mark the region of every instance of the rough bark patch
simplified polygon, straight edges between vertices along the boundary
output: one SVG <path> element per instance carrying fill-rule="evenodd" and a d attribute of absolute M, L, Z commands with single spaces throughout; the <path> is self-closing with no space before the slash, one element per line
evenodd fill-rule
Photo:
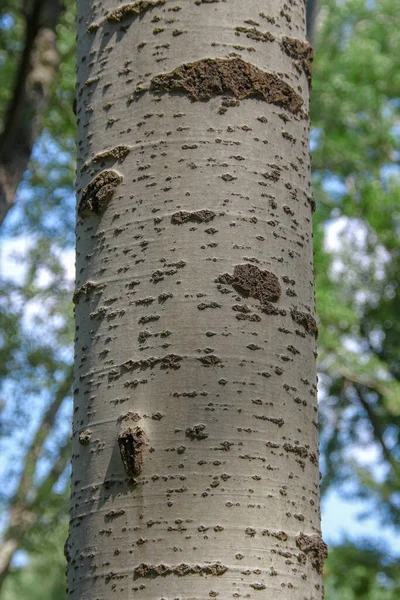
<path fill-rule="evenodd" d="M 201 210 L 192 212 L 182 211 L 175 213 L 171 216 L 171 222 L 178 224 L 182 224 L 190 221 L 193 222 L 207 222 L 213 219 L 216 215 L 216 213 L 210 210 L 205 209 Z"/>
<path fill-rule="evenodd" d="M 123 5 L 113 10 L 107 15 L 106 20 L 109 22 L 117 23 L 123 20 L 132 16 L 136 16 L 144 13 L 150 9 L 158 5 L 164 5 L 166 0 L 138 0 L 138 1 L 130 3 Z"/>
<path fill-rule="evenodd" d="M 82 445 L 87 445 L 90 443 L 92 432 L 88 429 L 79 433 L 79 443 Z"/>
<path fill-rule="evenodd" d="M 195 101 L 207 100 L 212 97 L 224 94 L 230 94 L 240 100 L 250 97 L 262 98 L 267 102 L 280 106 L 295 114 L 300 111 L 303 101 L 293 88 L 276 75 L 264 71 L 240 58 L 222 59 L 215 59 L 207 58 L 194 62 L 181 65 L 171 72 L 158 75 L 152 79 L 152 89 L 157 92 L 186 92 L 191 99 Z"/>
<path fill-rule="evenodd" d="M 87 28 L 87 33 L 93 33 L 97 31 L 103 23 L 109 22 L 110 23 L 120 23 L 126 19 L 133 18 L 143 14 L 158 5 L 164 5 L 166 0 L 139 0 L 135 2 L 125 4 L 113 10 L 104 18 L 99 22 L 91 23 Z"/>
<path fill-rule="evenodd" d="M 285 309 L 280 309 L 273 305 L 272 303 L 268 302 L 264 302 L 264 303 L 260 308 L 261 312 L 268 315 L 275 315 L 273 316 L 279 315 L 286 316 L 286 313 L 287 314 Z"/>
<path fill-rule="evenodd" d="M 250 584 L 250 588 L 251 587 L 256 590 L 260 591 L 266 589 L 266 585 L 262 583 L 256 582 L 257 583 Z"/>
<path fill-rule="evenodd" d="M 202 363 L 203 366 L 207 367 L 214 366 L 221 363 L 222 362 L 220 358 L 215 355 L 211 354 L 206 355 L 197 359 Z"/>
<path fill-rule="evenodd" d="M 309 84 L 311 85 L 312 75 L 312 65 L 314 54 L 312 46 L 307 42 L 303 42 L 297 39 L 291 38 L 284 36 L 280 43 L 281 49 L 294 60 L 297 65 L 301 66 L 307 78 Z"/>
<path fill-rule="evenodd" d="M 121 458 L 126 474 L 131 478 L 139 475 L 142 471 L 144 459 L 144 452 L 146 445 L 146 441 L 145 434 L 142 428 L 136 425 L 137 421 L 140 419 L 140 416 L 129 411 L 127 414 L 120 418 L 120 427 L 117 439 L 119 447 Z"/>
<path fill-rule="evenodd" d="M 267 42 L 267 41 L 271 42 L 275 40 L 275 37 L 271 33 L 267 32 L 262 32 L 254 27 L 250 28 L 241 26 L 235 27 L 236 35 L 240 35 L 240 33 L 244 33 L 248 38 L 257 41 Z"/>
<path fill-rule="evenodd" d="M 203 565 L 191 565 L 184 563 L 175 566 L 162 564 L 156 565 L 151 565 L 142 563 L 134 568 L 134 577 L 137 578 L 146 577 L 153 578 L 161 576 L 175 575 L 179 576 L 194 575 L 210 575 L 219 576 L 224 574 L 229 568 L 218 563 Z"/>
<path fill-rule="evenodd" d="M 269 302 L 277 302 L 281 294 L 281 287 L 277 276 L 268 270 L 260 270 L 257 266 L 249 264 L 241 264 L 234 267 L 233 276 L 229 274 L 224 274 L 218 277 L 216 281 L 219 283 L 230 284 L 245 297 L 251 297 L 260 300 L 261 304 L 265 304 Z"/>
<path fill-rule="evenodd" d="M 288 539 L 288 534 L 282 530 L 277 532 L 274 532 L 266 529 L 262 531 L 262 535 L 265 536 L 271 536 L 282 541 L 287 541 Z"/>
<path fill-rule="evenodd" d="M 121 370 L 121 375 L 125 371 L 132 371 L 138 369 L 144 370 L 145 369 L 154 367 L 156 364 L 160 364 L 160 368 L 165 369 L 173 368 L 174 369 L 179 369 L 181 365 L 180 366 L 180 361 L 183 360 L 183 357 L 178 355 L 173 354 L 169 354 L 162 357 L 157 357 L 153 356 L 146 358 L 138 360 L 130 359 L 122 364 L 120 368 Z M 164 333 L 161 337 L 167 337 L 166 334 L 168 332 L 161 332 Z"/>
<path fill-rule="evenodd" d="M 132 147 L 128 145 L 119 145 L 115 147 L 97 154 L 88 162 L 97 163 L 106 159 L 113 159 L 121 163 L 131 151 Z"/>
<path fill-rule="evenodd" d="M 193 440 L 195 439 L 200 440 L 206 439 L 208 437 L 208 433 L 205 431 L 206 425 L 202 423 L 200 423 L 186 429 L 185 433 L 186 437 L 187 437 Z"/>
<path fill-rule="evenodd" d="M 104 170 L 94 178 L 83 190 L 81 199 L 78 206 L 78 215 L 81 217 L 85 217 L 93 214 L 98 215 L 104 212 L 114 193 L 116 187 L 123 181 L 123 177 L 115 170 Z"/>
<path fill-rule="evenodd" d="M 290 311 L 291 316 L 293 321 L 298 324 L 302 326 L 310 335 L 317 337 L 318 333 L 318 329 L 316 321 L 314 317 L 308 313 L 301 311 L 296 308 L 292 308 Z"/>
<path fill-rule="evenodd" d="M 299 456 L 303 458 L 307 458 L 308 456 L 308 451 L 305 447 L 301 446 L 294 446 L 288 443 L 284 443 L 283 447 L 286 452 L 297 454 Z"/>
<path fill-rule="evenodd" d="M 296 544 L 304 553 L 308 555 L 311 560 L 312 565 L 320 575 L 322 573 L 324 562 L 328 555 L 328 547 L 319 535 L 307 535 L 301 532 L 296 538 Z"/>
<path fill-rule="evenodd" d="M 81 296 L 85 296 L 88 298 L 91 293 L 98 287 L 102 287 L 97 284 L 93 282 L 89 281 L 88 281 L 77 289 L 74 293 L 73 298 L 73 303 L 76 304 L 78 303 Z"/>

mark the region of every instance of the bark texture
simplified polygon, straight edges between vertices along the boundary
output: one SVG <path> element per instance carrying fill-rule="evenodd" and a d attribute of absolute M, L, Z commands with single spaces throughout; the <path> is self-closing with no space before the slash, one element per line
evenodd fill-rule
<path fill-rule="evenodd" d="M 69 600 L 120 598 L 202 600 L 206 598 L 270 598 L 319 600 L 322 596 L 321 572 L 326 548 L 320 537 L 316 357 L 317 328 L 314 313 L 312 226 L 313 201 L 310 186 L 308 99 L 312 52 L 305 39 L 305 0 L 184 0 L 141 0 L 123 5 L 111 0 L 91 2 L 78 2 L 78 77 L 77 100 L 78 138 L 77 203 L 76 360 L 72 490 L 70 535 L 67 545 Z"/>
<path fill-rule="evenodd" d="M 7 112 L 3 131 L 0 136 L 0 224 L 3 222 L 14 202 L 17 189 L 27 168 L 34 143 L 41 130 L 43 115 L 48 102 L 50 91 L 56 72 L 58 57 L 55 28 L 63 8 L 59 0 L 32 0 L 23 3 L 26 17 L 26 32 L 23 49 L 14 87 L 14 93 Z"/>

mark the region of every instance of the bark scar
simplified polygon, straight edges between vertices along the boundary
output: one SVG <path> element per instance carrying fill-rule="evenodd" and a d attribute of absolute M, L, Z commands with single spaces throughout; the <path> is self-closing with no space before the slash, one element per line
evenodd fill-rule
<path fill-rule="evenodd" d="M 86 217 L 92 214 L 99 215 L 105 211 L 115 191 L 115 188 L 123 181 L 123 177 L 117 171 L 110 169 L 106 169 L 94 177 L 90 183 L 84 188 L 78 207 L 78 215 L 81 217 Z"/>
<path fill-rule="evenodd" d="M 217 278 L 216 282 L 231 285 L 240 293 L 246 297 L 250 297 L 258 299 L 263 304 L 270 302 L 277 302 L 281 294 L 281 287 L 277 276 L 273 273 L 267 270 L 260 270 L 257 266 L 249 264 L 242 264 L 234 266 L 233 276 L 227 273 L 222 275 Z"/>
<path fill-rule="evenodd" d="M 328 548 L 326 544 L 320 536 L 314 534 L 312 535 L 307 535 L 301 532 L 296 538 L 296 544 L 303 552 L 310 557 L 312 566 L 316 569 L 318 573 L 322 574 L 324 562 L 328 555 Z"/>
<path fill-rule="evenodd" d="M 309 334 L 314 336 L 317 338 L 318 334 L 318 330 L 317 323 L 314 317 L 310 314 L 306 312 L 300 310 L 296 307 L 290 309 L 291 318 L 294 322 L 302 326 Z"/>
<path fill-rule="evenodd" d="M 193 222 L 208 222 L 213 219 L 216 215 L 216 213 L 210 210 L 206 209 L 191 212 L 185 211 L 181 211 L 174 213 L 171 217 L 171 222 L 178 224 L 182 224 L 190 221 Z"/>
<path fill-rule="evenodd" d="M 267 102 L 280 106 L 295 114 L 299 113 L 303 104 L 303 100 L 292 87 L 275 74 L 267 72 L 240 58 L 218 59 L 206 58 L 195 62 L 182 64 L 174 70 L 168 73 L 159 74 L 152 79 L 151 86 L 155 92 L 166 93 L 174 93 L 185 92 L 193 101 L 203 101 L 222 94 L 230 94 L 239 100 L 250 97 L 262 98 Z"/>
<path fill-rule="evenodd" d="M 117 438 L 122 462 L 126 473 L 131 478 L 137 477 L 141 473 L 143 466 L 145 449 L 148 446 L 144 430 L 136 424 L 141 417 L 137 414 L 130 412 L 119 418 L 120 424 L 119 432 Z"/>

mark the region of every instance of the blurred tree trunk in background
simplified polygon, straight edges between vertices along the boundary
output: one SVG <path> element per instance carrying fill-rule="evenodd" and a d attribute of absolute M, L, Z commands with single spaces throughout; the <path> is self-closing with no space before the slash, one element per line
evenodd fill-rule
<path fill-rule="evenodd" d="M 22 11 L 25 17 L 25 39 L 17 73 L 15 78 L 13 95 L 10 100 L 0 137 L 0 224 L 3 222 L 8 212 L 13 205 L 17 189 L 27 168 L 34 143 L 41 132 L 43 117 L 49 101 L 51 86 L 55 78 L 58 61 L 55 29 L 64 6 L 57 0 L 30 0 L 23 3 Z"/>
<path fill-rule="evenodd" d="M 260 589 L 290 599 L 322 598 L 321 572 L 327 549 L 320 536 L 317 403 L 313 269 L 308 103 L 312 51 L 305 38 L 305 1 L 262 0 L 173 2 L 164 0 L 140 0 L 115 8 L 115 1 L 78 1 L 78 74 L 77 97 L 78 138 L 77 201 L 76 361 L 70 534 L 67 544 L 69 600 L 104 598 L 154 598 L 259 597 Z"/>
<path fill-rule="evenodd" d="M 307 36 L 310 43 L 314 46 L 315 42 L 315 33 L 316 21 L 318 9 L 318 0 L 307 0 L 306 19 L 306 24 Z"/>
<path fill-rule="evenodd" d="M 52 466 L 39 486 L 35 486 L 34 479 L 39 461 L 43 454 L 44 446 L 53 427 L 62 405 L 66 397 L 70 393 L 72 381 L 72 369 L 70 369 L 55 395 L 54 400 L 44 414 L 31 445 L 26 455 L 18 486 L 9 503 L 7 522 L 0 549 L 0 591 L 8 574 L 13 557 L 30 530 L 35 526 L 35 522 L 39 521 L 42 513 L 55 501 L 51 493 L 53 487 L 64 471 L 70 459 L 71 447 L 70 441 L 61 448 Z"/>

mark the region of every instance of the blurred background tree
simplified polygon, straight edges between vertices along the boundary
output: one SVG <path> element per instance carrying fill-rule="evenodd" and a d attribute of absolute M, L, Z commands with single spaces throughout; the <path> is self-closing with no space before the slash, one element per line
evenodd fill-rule
<path fill-rule="evenodd" d="M 400 523 L 400 454 L 399 443 L 400 409 L 400 204 L 400 4 L 389 0 L 320 0 L 316 25 L 311 140 L 317 210 L 314 223 L 317 308 L 320 332 L 319 351 L 322 491 L 326 497 L 332 490 L 349 500 L 362 499 L 365 515 L 395 529 Z M 75 27 L 74 0 L 66 0 L 63 7 L 53 0 L 2 0 L 0 16 L 0 79 L 5 83 L 0 89 L 0 172 L 12 154 L 6 132 L 19 92 L 29 89 L 33 53 L 42 47 L 34 44 L 43 26 L 54 30 L 57 68 L 50 68 L 49 93 L 29 101 L 31 126 L 26 139 L 35 140 L 29 162 L 24 167 L 15 201 L 0 229 L 0 423 L 0 596 L 6 600 L 29 599 L 58 600 L 64 597 L 64 569 L 63 546 L 67 533 L 73 323 L 72 312 L 75 200 L 74 196 L 75 132 L 73 105 L 75 82 Z M 348 531 L 348 538 L 332 548 L 324 570 L 327 600 L 394 600 L 400 596 L 400 558 L 379 540 L 356 540 Z M 47 4 L 58 7 L 57 22 L 45 18 Z"/>

